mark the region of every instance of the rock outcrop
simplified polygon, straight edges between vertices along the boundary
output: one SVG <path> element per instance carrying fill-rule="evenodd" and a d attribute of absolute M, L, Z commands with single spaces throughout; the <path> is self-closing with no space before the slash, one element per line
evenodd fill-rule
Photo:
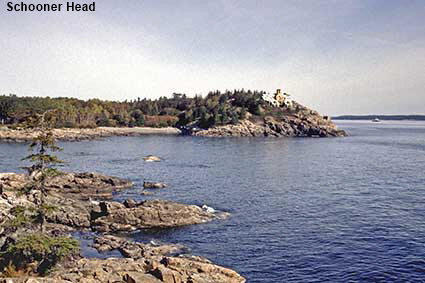
<path fill-rule="evenodd" d="M 169 256 L 182 254 L 187 252 L 188 250 L 185 246 L 176 244 L 161 244 L 151 243 L 147 244 L 130 241 L 123 238 L 110 235 L 95 238 L 93 246 L 95 248 L 100 252 L 110 251 L 117 250 L 126 258 L 138 259 L 156 256 Z"/>
<path fill-rule="evenodd" d="M 309 109 L 293 101 L 293 107 L 289 108 L 279 108 L 276 112 L 281 114 L 267 115 L 262 118 L 256 117 L 254 119 L 252 115 L 248 115 L 247 118 L 234 125 L 230 124 L 222 126 L 216 126 L 208 129 L 192 132 L 192 135 L 214 137 L 303 137 L 333 137 L 346 136 L 346 132 L 338 129 L 334 123 L 329 118 L 321 116 L 315 111 Z"/>
<path fill-rule="evenodd" d="M 125 258 L 130 258 L 137 262 L 143 259 L 146 264 L 145 269 L 146 274 L 151 274 L 160 282 L 168 282 L 172 283 L 176 282 L 211 283 L 209 282 L 220 283 L 242 283 L 246 280 L 234 271 L 214 264 L 205 258 L 181 253 L 185 251 L 184 246 L 171 244 L 163 245 L 157 245 L 137 243 L 113 236 L 106 236 L 95 239 L 95 248 L 105 248 L 108 250 L 118 249 Z M 175 257 L 170 255 L 175 253 Z"/>
<path fill-rule="evenodd" d="M 219 212 L 207 206 L 186 205 L 170 201 L 160 200 L 137 202 L 130 199 L 123 202 L 88 200 L 84 200 L 73 195 L 92 193 L 93 199 L 97 196 L 104 197 L 104 191 L 97 190 L 106 185 L 117 189 L 127 186 L 126 181 L 91 173 L 81 174 L 68 174 L 48 183 L 49 193 L 45 198 L 46 205 L 55 205 L 55 209 L 47 214 L 46 233 L 53 236 L 69 235 L 75 230 L 89 230 L 103 232 L 111 232 L 132 231 L 145 228 L 164 228 L 203 223 L 216 219 L 227 217 L 227 213 Z M 100 251 L 118 250 L 124 258 L 94 259 L 82 258 L 78 256 L 61 263 L 45 277 L 36 277 L 0 278 L 0 283 L 75 283 L 103 283 L 107 282 L 142 283 L 242 283 L 246 280 L 233 270 L 216 265 L 202 257 L 187 255 L 188 249 L 178 244 L 137 243 L 110 235 L 94 239 L 94 247 Z M 18 189 L 23 187 L 29 181 L 25 175 L 11 173 L 0 175 L 0 184 L 3 189 L 0 195 L 0 250 L 4 250 L 21 235 L 38 231 L 39 226 L 1 228 L 3 223 L 13 218 L 13 209 L 19 206 L 35 207 L 39 192 L 34 190 L 22 195 Z"/>
<path fill-rule="evenodd" d="M 190 225 L 204 223 L 215 219 L 228 217 L 228 213 L 218 212 L 212 213 L 204 210 L 198 206 L 194 205 L 187 205 L 165 200 L 151 200 L 138 203 L 131 207 L 127 207 L 123 204 L 115 202 L 104 202 L 100 203 L 100 210 L 97 217 L 92 221 L 92 228 L 97 231 L 104 232 L 131 231 L 148 228 L 166 228 Z"/>
<path fill-rule="evenodd" d="M 28 177 L 26 174 L 8 173 L 0 173 L 0 187 L 2 191 L 2 192 L 8 190 L 19 190 L 23 188 L 28 181 Z"/>
<path fill-rule="evenodd" d="M 248 120 L 244 120 L 235 125 L 216 126 L 206 130 L 202 130 L 192 134 L 196 136 L 221 137 L 300 137 L 337 137 L 346 135 L 345 131 L 337 129 L 337 128 L 332 122 L 315 118 L 307 119 L 309 118 L 286 117 L 281 121 L 277 121 L 271 117 L 265 117 L 263 121 L 259 123 L 255 123 Z"/>
<path fill-rule="evenodd" d="M 143 187 L 146 189 L 156 189 L 167 188 L 167 184 L 166 183 L 158 182 L 146 182 L 146 180 L 143 184 Z"/>
<path fill-rule="evenodd" d="M 45 198 L 46 204 L 53 205 L 55 209 L 47 214 L 46 217 L 47 222 L 52 225 L 63 225 L 72 230 L 79 229 L 91 229 L 92 211 L 99 210 L 99 203 L 83 201 L 75 199 L 64 198 L 62 195 L 52 192 Z M 0 226 L 4 220 L 5 221 L 13 218 L 11 211 L 18 206 L 25 207 L 28 209 L 35 207 L 36 197 L 37 191 L 33 191 L 28 194 L 22 194 L 18 191 L 9 191 L 0 195 L 0 216 L 5 216 L 0 218 Z"/>
<path fill-rule="evenodd" d="M 50 179 L 46 181 L 46 186 L 48 190 L 54 191 L 72 198 L 84 199 L 85 200 L 90 198 L 105 199 L 111 199 L 113 192 L 134 186 L 131 181 L 115 177 L 112 177 L 93 172 L 89 173 L 65 173 Z M 29 181 L 28 175 L 24 174 L 10 173 L 0 173 L 0 187 L 3 187 L 3 190 L 18 190 L 23 188 Z"/>
<path fill-rule="evenodd" d="M 211 282 L 218 283 L 224 282 L 235 283 L 242 283 L 246 280 L 234 271 L 214 264 L 207 259 L 202 257 L 183 254 L 186 249 L 182 245 L 166 244 L 157 245 L 149 244 L 137 243 L 113 236 L 100 237 L 95 239 L 94 247 L 101 250 L 119 250 L 122 255 L 126 258 L 130 258 L 137 262 L 144 259 L 145 265 L 145 274 L 153 275 L 160 282 L 182 282 L 207 283 Z"/>
<path fill-rule="evenodd" d="M 15 283 L 29 283 L 42 282 L 50 283 L 57 282 L 70 283 L 85 282 L 90 283 L 120 282 L 138 283 L 173 283 L 177 282 L 186 283 L 243 283 L 247 281 L 236 272 L 230 269 L 213 264 L 212 262 L 202 257 L 185 254 L 181 253 L 187 251 L 183 246 L 174 244 L 158 245 L 138 243 L 112 236 L 105 236 L 96 239 L 94 246 L 101 251 L 114 250 L 119 250 L 124 258 L 94 259 L 90 259 L 84 258 L 64 263 L 57 267 L 55 271 L 44 277 L 0 278 L 0 282 Z"/>
<path fill-rule="evenodd" d="M 118 282 L 123 283 L 224 283 L 242 283 L 247 282 L 241 275 L 230 269 L 215 265 L 203 259 L 195 257 L 168 257 L 158 256 L 135 260 L 130 258 L 126 259 L 82 259 L 76 262 L 74 266 L 65 270 L 59 270 L 49 275 L 49 278 L 41 279 L 46 281 L 37 281 L 40 282 L 69 282 L 106 283 Z"/>
<path fill-rule="evenodd" d="M 52 224 L 64 225 L 79 230 L 90 230 L 104 232 L 133 231 L 148 228 L 167 228 L 197 224 L 205 223 L 216 219 L 222 219 L 228 216 L 228 213 L 215 211 L 208 211 L 196 205 L 188 205 L 166 200 L 153 200 L 138 202 L 131 200 L 127 200 L 123 203 L 112 201 L 85 201 L 77 199 L 65 198 L 62 194 L 51 192 L 45 199 L 46 203 L 54 206 L 56 208 L 47 214 L 47 221 Z M 20 206 L 29 207 L 34 206 L 35 199 L 34 194 L 23 195 L 16 191 L 12 191 L 0 195 L 0 216 L 3 216 L 0 220 L 4 220 L 10 216 L 10 210 L 14 207 Z"/>

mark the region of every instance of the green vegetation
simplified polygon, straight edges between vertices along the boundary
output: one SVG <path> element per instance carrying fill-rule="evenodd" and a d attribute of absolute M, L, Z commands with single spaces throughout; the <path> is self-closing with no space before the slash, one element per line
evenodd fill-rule
<path fill-rule="evenodd" d="M 35 204 L 26 207 L 22 206 L 14 207 L 10 212 L 11 217 L 2 224 L 5 228 L 20 232 L 18 238 L 9 238 L 9 241 L 4 251 L 0 251 L 0 270 L 9 275 L 27 273 L 36 273 L 42 275 L 49 271 L 59 261 L 64 258 L 79 252 L 79 245 L 78 241 L 69 237 L 57 237 L 47 234 L 45 230 L 46 217 L 49 212 L 53 211 L 56 207 L 46 202 L 48 194 L 45 184 L 46 180 L 61 174 L 54 166 L 59 163 L 64 162 L 50 153 L 61 150 L 56 144 L 48 121 L 54 121 L 55 111 L 52 110 L 29 117 L 25 122 L 25 126 L 37 129 L 40 133 L 33 141 L 30 145 L 31 154 L 23 159 L 32 162 L 32 166 L 26 167 L 30 180 L 21 193 L 31 195 Z M 34 227 L 38 227 L 39 232 L 34 232 Z"/>
<path fill-rule="evenodd" d="M 22 227 L 28 224 L 31 224 L 36 222 L 36 216 L 34 213 L 34 209 L 32 208 L 22 206 L 18 206 L 13 208 L 12 208 L 10 212 L 11 217 L 4 222 L 3 226 L 7 227 L 16 228 Z"/>
<path fill-rule="evenodd" d="M 0 96 L 0 120 L 6 124 L 19 126 L 23 125 L 38 114 L 55 109 L 54 114 L 48 113 L 45 118 L 54 128 L 75 127 L 81 128 L 102 126 L 123 127 L 146 126 L 151 127 L 184 126 L 196 122 L 197 126 L 207 128 L 215 125 L 236 124 L 241 119 L 245 119 L 248 113 L 255 116 L 261 116 L 268 113 L 273 114 L 275 110 L 261 99 L 263 91 L 242 90 L 238 90 L 222 92 L 218 91 L 208 93 L 205 97 L 197 96 L 190 98 L 183 94 L 174 93 L 171 98 L 163 97 L 155 100 L 145 99 L 139 99 L 130 101 L 118 102 L 105 101 L 93 99 L 87 101 L 71 98 L 62 98 L 18 97 L 14 95 Z"/>
<path fill-rule="evenodd" d="M 79 242 L 73 238 L 67 237 L 54 237 L 43 234 L 29 234 L 19 238 L 16 242 L 8 246 L 6 250 L 0 253 L 3 262 L 5 262 L 8 270 L 26 270 L 27 273 L 36 273 L 43 275 L 53 267 L 61 260 L 79 251 Z"/>
<path fill-rule="evenodd" d="M 63 149 L 57 146 L 47 119 L 46 120 L 48 114 L 50 118 L 54 117 L 54 110 L 50 111 L 47 111 L 40 115 L 36 113 L 36 117 L 32 117 L 26 121 L 27 126 L 39 130 L 40 134 L 36 137 L 33 140 L 29 147 L 33 153 L 22 159 L 30 161 L 32 165 L 24 168 L 28 171 L 30 181 L 24 190 L 29 191 L 38 191 L 35 211 L 36 215 L 35 220 L 40 226 L 40 231 L 44 233 L 44 226 L 46 215 L 49 211 L 55 209 L 53 206 L 46 204 L 45 199 L 48 193 L 46 189 L 45 183 L 48 178 L 51 178 L 63 174 L 53 166 L 64 162 L 50 153 L 61 150 Z"/>

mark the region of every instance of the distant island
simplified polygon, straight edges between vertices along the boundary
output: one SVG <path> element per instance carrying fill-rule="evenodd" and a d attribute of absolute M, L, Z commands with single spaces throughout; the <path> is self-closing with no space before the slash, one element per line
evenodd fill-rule
<path fill-rule="evenodd" d="M 332 119 L 337 120 L 372 120 L 378 118 L 376 119 L 383 120 L 410 120 L 421 121 L 425 121 L 425 115 L 344 115 L 340 116 L 332 117 Z"/>
<path fill-rule="evenodd" d="M 324 116 L 292 100 L 291 95 L 284 93 L 279 89 L 274 93 L 268 93 L 264 91 L 254 91 L 242 89 L 222 92 L 218 91 L 210 92 L 204 97 L 200 96 L 189 97 L 184 94 L 174 93 L 171 98 L 161 97 L 157 99 L 139 99 L 121 102 L 92 99 L 86 101 L 74 98 L 26 97 L 19 97 L 15 95 L 6 95 L 0 96 L 0 123 L 9 130 L 25 128 L 34 117 L 49 110 L 55 110 L 46 116 L 51 126 L 57 129 L 94 129 L 99 127 L 118 128 L 146 127 L 151 128 L 177 128 L 184 134 L 200 136 L 273 136 L 318 137 L 343 136 L 347 134 L 335 126 L 329 117 Z"/>

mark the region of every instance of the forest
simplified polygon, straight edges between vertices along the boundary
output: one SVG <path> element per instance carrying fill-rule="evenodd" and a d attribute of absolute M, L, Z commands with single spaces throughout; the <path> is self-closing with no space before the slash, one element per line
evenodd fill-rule
<path fill-rule="evenodd" d="M 18 127 L 36 115 L 49 110 L 56 110 L 47 117 L 54 128 L 91 128 L 103 126 L 114 127 L 134 127 L 138 126 L 155 127 L 181 127 L 196 124 L 197 127 L 206 128 L 217 125 L 236 124 L 250 113 L 250 117 L 262 116 L 267 112 L 273 111 L 275 116 L 284 115 L 279 109 L 273 109 L 261 99 L 263 91 L 242 90 L 209 92 L 205 97 L 199 96 L 189 97 L 184 94 L 175 93 L 170 97 L 161 97 L 157 99 L 138 99 L 120 102 L 116 101 L 106 101 L 97 99 L 83 100 L 74 98 L 22 97 L 15 95 L 0 95 L 0 122 L 11 127 Z"/>

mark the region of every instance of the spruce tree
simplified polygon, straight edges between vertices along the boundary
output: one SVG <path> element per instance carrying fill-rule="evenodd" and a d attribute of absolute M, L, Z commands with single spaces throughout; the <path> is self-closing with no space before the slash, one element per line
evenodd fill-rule
<path fill-rule="evenodd" d="M 50 121 L 54 117 L 55 111 L 47 111 L 29 122 L 27 126 L 31 128 L 39 133 L 33 140 L 29 147 L 29 148 L 32 153 L 22 159 L 30 161 L 32 165 L 24 168 L 28 171 L 30 181 L 26 187 L 26 191 L 37 191 L 36 216 L 36 221 L 40 226 L 40 231 L 44 234 L 46 214 L 55 207 L 47 205 L 45 200 L 48 193 L 46 186 L 47 179 L 52 178 L 61 174 L 59 170 L 55 168 L 55 165 L 64 162 L 51 153 L 62 150 L 62 148 L 58 147 L 51 127 L 49 126 L 49 122 L 46 120 L 49 114 Z"/>
<path fill-rule="evenodd" d="M 38 224 L 40 232 L 21 233 L 16 240 L 3 247 L 4 249 L 0 251 L 0 273 L 13 274 L 17 271 L 35 272 L 42 276 L 53 267 L 61 260 L 72 255 L 76 255 L 79 251 L 79 242 L 71 237 L 50 235 L 45 230 L 46 217 L 47 213 L 56 207 L 47 203 L 46 198 L 48 195 L 46 184 L 47 179 L 63 174 L 54 167 L 61 162 L 64 162 L 51 153 L 62 149 L 56 145 L 52 129 L 49 125 L 46 117 L 50 116 L 48 121 L 53 122 L 55 117 L 55 111 L 48 111 L 27 122 L 26 126 L 34 131 L 38 133 L 30 145 L 31 154 L 22 159 L 32 162 L 31 166 L 25 167 L 29 175 L 29 181 L 24 189 L 24 193 L 33 193 L 35 201 L 35 206 L 31 207 L 17 206 L 11 210 L 11 215 L 15 216 L 2 224 L 17 231 L 19 227 L 31 224 Z"/>

